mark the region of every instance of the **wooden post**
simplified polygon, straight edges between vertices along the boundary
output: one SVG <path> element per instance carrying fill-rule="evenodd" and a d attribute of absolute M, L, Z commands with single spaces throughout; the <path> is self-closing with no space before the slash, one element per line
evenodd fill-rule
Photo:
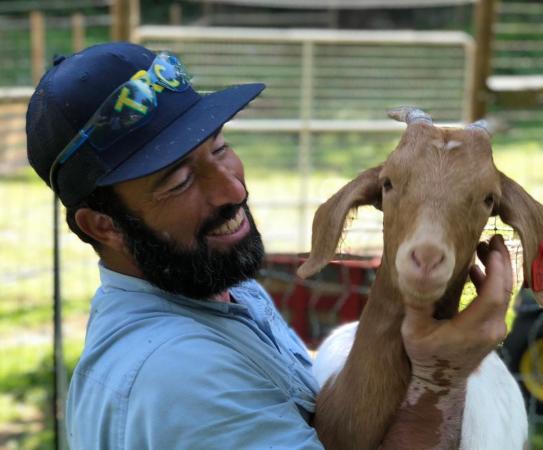
<path fill-rule="evenodd" d="M 340 28 L 339 27 L 339 10 L 336 8 L 331 8 L 327 10 L 328 16 L 328 22 L 329 28 L 334 29 Z"/>
<path fill-rule="evenodd" d="M 135 33 L 136 28 L 140 25 L 140 4 L 139 0 L 113 0 L 110 7 L 110 14 L 112 19 L 111 36 L 112 40 L 119 41 L 133 41 L 138 33 Z"/>
<path fill-rule="evenodd" d="M 140 0 L 128 0 L 128 40 L 133 41 L 135 40 L 134 36 L 137 35 L 136 31 L 139 26 L 141 21 L 140 8 Z"/>
<path fill-rule="evenodd" d="M 472 116 L 469 120 L 474 121 L 484 117 L 487 111 L 489 96 L 487 84 L 487 80 L 491 73 L 491 64 L 493 33 L 493 27 L 496 16 L 496 6 L 497 0 L 478 0 L 475 9 L 475 34 L 476 46 L 474 66 L 474 74 L 472 104 L 471 110 Z"/>
<path fill-rule="evenodd" d="M 111 23 L 111 39 L 115 41 L 125 40 L 129 40 L 129 31 L 128 20 L 129 16 L 128 11 L 128 0 L 113 0 L 110 7 Z"/>
<path fill-rule="evenodd" d="M 85 46 L 85 20 L 83 14 L 79 13 L 74 13 L 72 16 L 72 45 L 75 52 L 81 51 Z"/>
<path fill-rule="evenodd" d="M 203 12 L 202 23 L 205 25 L 211 25 L 213 22 L 213 17 L 212 19 L 213 11 L 213 4 L 206 0 L 203 0 Z"/>
<path fill-rule="evenodd" d="M 38 11 L 32 11 L 30 14 L 30 24 L 31 46 L 31 58 L 32 78 L 34 85 L 37 85 L 45 70 L 45 20 L 42 12 Z"/>
<path fill-rule="evenodd" d="M 181 25 L 182 21 L 182 8 L 180 4 L 178 3 L 173 3 L 170 5 L 169 12 L 169 20 L 171 25 Z"/>

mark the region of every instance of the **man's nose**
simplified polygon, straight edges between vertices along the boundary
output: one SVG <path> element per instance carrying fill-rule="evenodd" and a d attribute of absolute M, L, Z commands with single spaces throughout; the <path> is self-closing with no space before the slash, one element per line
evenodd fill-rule
<path fill-rule="evenodd" d="M 217 207 L 227 204 L 240 204 L 246 199 L 247 193 L 245 186 L 242 180 L 237 174 L 225 167 L 221 166 L 214 166 L 210 171 L 206 177 L 206 181 L 205 186 L 207 199 L 210 205 Z"/>

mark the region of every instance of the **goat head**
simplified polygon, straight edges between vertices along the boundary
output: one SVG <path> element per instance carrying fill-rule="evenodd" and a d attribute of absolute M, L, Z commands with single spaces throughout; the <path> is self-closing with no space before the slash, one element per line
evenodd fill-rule
<path fill-rule="evenodd" d="M 415 108 L 404 107 L 388 112 L 391 117 L 408 123 L 398 145 L 383 164 L 365 171 L 347 184 L 317 209 L 313 223 L 312 248 L 309 258 L 298 270 L 299 276 L 306 277 L 316 273 L 333 258 L 349 211 L 362 205 L 372 205 L 384 211 L 384 240 L 383 263 L 387 264 L 399 291 L 425 302 L 435 302 L 448 290 L 461 288 L 481 234 L 490 216 L 498 215 L 519 234 L 523 248 L 525 283 L 534 289 L 538 303 L 543 304 L 543 207 L 519 185 L 498 170 L 494 165 L 489 134 L 482 120 L 462 129 L 435 127 L 429 115 Z"/>

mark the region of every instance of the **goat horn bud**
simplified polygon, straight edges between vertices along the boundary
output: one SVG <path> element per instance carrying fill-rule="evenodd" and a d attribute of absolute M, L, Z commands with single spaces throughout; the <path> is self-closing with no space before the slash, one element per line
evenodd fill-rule
<path fill-rule="evenodd" d="M 486 120 L 479 120 L 473 123 L 472 123 L 465 128 L 469 130 L 472 129 L 476 129 L 474 130 L 480 129 L 484 130 L 487 134 L 491 135 L 491 132 L 489 124 Z"/>
<path fill-rule="evenodd" d="M 432 125 L 432 118 L 426 113 L 420 109 L 415 107 L 409 106 L 404 106 L 397 108 L 391 109 L 387 111 L 388 116 L 393 119 L 401 122 L 405 122 L 407 125 L 417 122 L 425 122 Z"/>

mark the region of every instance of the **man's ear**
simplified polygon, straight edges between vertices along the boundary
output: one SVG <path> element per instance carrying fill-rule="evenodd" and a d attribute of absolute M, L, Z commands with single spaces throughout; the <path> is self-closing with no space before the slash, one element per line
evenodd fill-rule
<path fill-rule="evenodd" d="M 75 220 L 79 228 L 86 234 L 104 246 L 119 252 L 123 252 L 125 247 L 122 233 L 117 228 L 110 216 L 93 210 L 89 208 L 79 208 L 75 214 Z"/>
<path fill-rule="evenodd" d="M 543 206 L 529 195 L 520 185 L 500 172 L 501 180 L 502 197 L 497 212 L 503 221 L 513 227 L 520 237 L 523 248 L 523 260 L 524 278 L 526 286 L 533 289 L 535 297 L 539 304 L 543 307 Z"/>

